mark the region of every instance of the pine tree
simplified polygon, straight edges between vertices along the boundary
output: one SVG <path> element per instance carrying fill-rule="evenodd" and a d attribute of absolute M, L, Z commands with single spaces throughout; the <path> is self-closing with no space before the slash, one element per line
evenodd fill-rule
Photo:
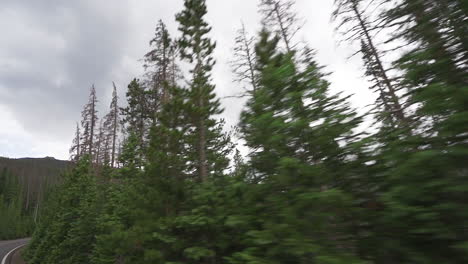
<path fill-rule="evenodd" d="M 136 231 L 132 235 L 138 237 L 147 261 L 152 262 L 169 261 L 173 247 L 164 243 L 166 237 L 174 236 L 170 231 L 164 228 L 175 228 L 172 224 L 176 215 L 182 214 L 183 203 L 187 202 L 185 195 L 186 183 L 191 179 L 189 173 L 193 172 L 188 169 L 187 141 L 185 137 L 191 125 L 187 121 L 187 91 L 177 87 L 170 87 L 168 91 L 171 100 L 163 105 L 157 115 L 158 122 L 151 128 L 148 152 L 148 160 L 145 165 L 145 169 L 136 185 L 137 192 L 143 194 L 137 196 L 133 200 L 140 213 L 136 222 L 132 229 Z M 123 172 L 127 173 L 124 164 Z"/>
<path fill-rule="evenodd" d="M 381 252 L 377 259 L 390 259 L 396 263 L 462 263 L 467 261 L 468 255 L 464 247 L 468 240 L 464 222 L 467 210 L 462 198 L 468 189 L 468 182 L 461 175 L 466 175 L 467 165 L 461 161 L 466 154 L 467 110 L 467 96 L 462 92 L 466 87 L 466 70 L 457 63 L 464 57 L 461 40 L 447 22 L 451 19 L 447 14 L 447 6 L 435 1 L 402 1 L 395 4 L 381 15 L 384 27 L 394 30 L 393 36 L 387 41 L 404 41 L 407 49 L 394 64 L 403 72 L 402 82 L 409 87 L 409 102 L 417 106 L 415 117 L 422 121 L 423 126 L 419 127 L 416 135 L 408 138 L 396 137 L 379 149 L 382 169 L 381 176 L 385 181 L 385 188 L 381 189 L 380 199 L 386 208 L 378 216 L 377 225 L 383 227 L 378 231 L 387 236 L 383 243 L 386 254 Z M 447 208 L 458 208 L 453 211 Z"/>
<path fill-rule="evenodd" d="M 360 238 L 363 246 L 360 250 L 377 263 L 459 263 L 466 262 L 467 254 L 463 248 L 468 238 L 463 230 L 463 220 L 466 216 L 464 207 L 460 199 L 468 188 L 467 182 L 460 177 L 466 169 L 465 164 L 459 162 L 462 158 L 466 142 L 466 96 L 461 92 L 466 86 L 466 68 L 462 64 L 465 52 L 459 30 L 454 29 L 450 21 L 460 24 L 463 11 L 453 9 L 459 2 L 455 1 L 379 1 L 378 5 L 387 6 L 381 14 L 376 28 L 371 27 L 359 5 L 360 1 L 338 1 L 344 5 L 340 11 L 351 16 L 342 18 L 345 23 L 351 21 L 358 22 L 352 29 L 350 38 L 355 37 L 360 40 L 367 73 L 372 75 L 376 85 L 382 79 L 375 53 L 365 32 L 383 28 L 393 33 L 386 42 L 398 45 L 397 51 L 404 50 L 392 65 L 402 73 L 398 85 L 409 90 L 406 101 L 416 110 L 411 119 L 420 121 L 409 135 L 400 130 L 388 129 L 388 124 L 383 124 L 381 131 L 372 140 L 367 156 L 373 165 L 363 165 L 360 188 L 354 188 L 354 192 L 363 192 L 363 186 L 367 188 L 363 193 L 374 201 L 374 210 L 367 210 L 364 222 L 369 235 Z M 392 104 L 388 104 L 389 112 L 392 113 Z M 374 244 L 382 245 L 379 249 L 375 249 Z M 458 208 L 458 210 L 446 210 L 446 208 Z M 376 87 L 385 87 L 385 82 L 381 85 Z"/>
<path fill-rule="evenodd" d="M 173 59 L 176 55 L 177 51 L 176 43 L 171 38 L 166 26 L 162 20 L 160 20 L 156 28 L 155 37 L 149 42 L 152 50 L 145 55 L 145 67 L 149 80 L 152 105 L 152 112 L 155 114 L 158 110 L 159 105 L 162 104 L 167 103 L 169 99 L 168 87 L 174 85 L 176 80 L 178 77 L 179 70 L 177 65 Z"/>
<path fill-rule="evenodd" d="M 106 200 L 96 222 L 96 239 L 90 259 L 92 264 L 101 264 L 128 263 L 129 259 L 132 255 L 132 246 L 133 240 L 130 236 L 129 227 L 129 223 L 132 223 L 132 204 L 129 200 L 132 186 L 131 182 L 124 181 L 109 184 L 104 191 Z"/>
<path fill-rule="evenodd" d="M 71 172 L 66 175 L 59 192 L 55 194 L 54 199 L 51 203 L 46 215 L 39 225 L 38 230 L 34 235 L 33 240 L 33 246 L 27 251 L 28 263 L 42 263 L 46 264 L 59 263 L 89 263 L 96 232 L 96 222 L 98 210 L 96 177 L 91 172 L 92 161 L 89 155 L 85 155 Z"/>
<path fill-rule="evenodd" d="M 262 16 L 262 23 L 264 27 L 269 29 L 277 34 L 281 39 L 286 48 L 286 52 L 290 52 L 296 47 L 296 43 L 294 43 L 294 38 L 299 31 L 302 27 L 302 21 L 294 10 L 295 2 L 294 0 L 261 0 L 260 5 L 260 12 Z"/>
<path fill-rule="evenodd" d="M 138 143 L 135 150 L 137 151 L 139 159 L 144 160 L 143 153 L 147 142 L 146 140 L 147 136 L 148 124 L 148 111 L 146 93 L 142 86 L 140 84 L 138 79 L 133 79 L 129 85 L 126 95 L 127 101 L 127 107 L 121 108 L 122 118 L 122 122 L 124 131 L 127 136 L 132 135 Z"/>
<path fill-rule="evenodd" d="M 276 49 L 279 38 L 268 39 L 268 32 L 263 32 L 261 40 L 256 48 L 259 62 L 259 72 L 263 73 L 259 84 L 267 88 L 262 87 L 248 103 L 249 111 L 243 112 L 241 124 L 242 131 L 246 137 L 247 145 L 256 152 L 251 158 L 252 166 L 258 170 L 259 174 L 274 174 L 275 168 L 265 161 L 272 159 L 277 160 L 283 155 L 296 155 L 301 158 L 303 162 L 310 162 L 314 164 L 321 161 L 339 157 L 342 150 L 339 146 L 338 139 L 346 141 L 348 136 L 352 136 L 351 129 L 359 123 L 359 119 L 355 118 L 345 99 L 328 95 L 328 82 L 324 80 L 324 75 L 320 72 L 321 68 L 313 60 L 311 51 L 307 51 L 302 62 L 308 66 L 304 72 L 300 72 L 297 64 L 293 62 L 290 54 L 277 53 Z M 326 140 L 319 144 L 313 143 L 311 139 Z M 270 138 L 264 136 L 273 132 L 277 135 Z M 324 132 L 329 128 L 331 132 Z M 342 123 L 343 119 L 349 122 Z M 316 133 L 315 137 L 311 136 Z M 254 164 L 258 163 L 258 167 Z"/>
<path fill-rule="evenodd" d="M 187 119 L 188 118 L 187 111 L 188 107 L 187 102 L 187 91 L 176 86 L 169 88 L 170 101 L 166 103 L 158 114 L 158 122 L 151 130 L 151 137 L 150 146 L 148 150 L 150 159 L 148 170 L 150 177 L 163 177 L 173 179 L 180 181 L 187 179 L 186 173 L 191 172 L 188 168 L 187 158 L 188 150 L 186 146 L 187 142 L 186 136 L 190 128 L 190 124 Z"/>
<path fill-rule="evenodd" d="M 94 163 L 99 166 L 101 165 L 105 165 L 108 160 L 107 158 L 108 156 L 109 145 L 107 144 L 109 143 L 105 134 L 105 132 L 104 119 L 101 119 L 98 131 L 96 138 L 96 144 L 95 142 L 96 148 L 96 152 L 94 160 Z"/>
<path fill-rule="evenodd" d="M 76 128 L 75 137 L 73 140 L 72 145 L 69 151 L 70 155 L 70 160 L 75 161 L 75 162 L 79 160 L 80 159 L 81 151 L 80 139 L 81 137 L 79 124 L 77 122 Z"/>
<path fill-rule="evenodd" d="M 364 4 L 370 5 L 361 0 L 335 0 L 335 4 L 336 8 L 333 13 L 333 20 L 341 20 L 337 28 L 343 31 L 343 35 L 346 36 L 346 40 L 352 41 L 359 40 L 361 44 L 361 48 L 358 52 L 362 54 L 363 59 L 366 70 L 366 76 L 369 76 L 372 83 L 371 89 L 378 93 L 378 100 L 376 103 L 379 119 L 385 124 L 390 123 L 394 127 L 406 125 L 407 127 L 409 121 L 402 103 L 403 99 L 398 95 L 398 91 L 403 89 L 396 81 L 395 79 L 390 77 L 389 70 L 385 68 L 382 56 L 374 42 L 373 32 L 376 26 L 371 23 L 365 12 L 361 10 Z"/>
<path fill-rule="evenodd" d="M 96 91 L 94 85 L 91 88 L 88 103 L 84 107 L 82 112 L 82 116 L 81 125 L 83 129 L 83 139 L 81 140 L 82 148 L 83 153 L 93 156 L 95 155 L 95 140 L 98 121 L 97 112 L 97 103 L 98 101 L 96 95 Z"/>
<path fill-rule="evenodd" d="M 248 170 L 248 166 L 242 155 L 238 149 L 236 149 L 235 154 L 233 158 L 233 168 L 232 174 L 234 177 L 238 177 L 243 179 L 247 179 L 248 175 L 247 176 Z"/>
<path fill-rule="evenodd" d="M 191 141 L 193 166 L 196 170 L 196 177 L 201 181 L 206 182 L 213 173 L 216 168 L 219 172 L 219 167 L 227 167 L 228 163 L 223 152 L 226 152 L 222 148 L 227 145 L 227 140 L 221 133 L 220 122 L 213 117 L 222 113 L 219 100 L 214 93 L 215 86 L 210 83 L 210 73 L 215 63 L 212 55 L 215 45 L 206 35 L 212 30 L 204 19 L 207 12 L 206 4 L 204 0 L 186 0 L 184 3 L 185 9 L 176 16 L 182 35 L 178 42 L 180 49 L 181 57 L 193 65 L 191 70 L 192 78 L 190 82 L 189 94 L 190 114 L 190 123 L 194 126 L 190 132 L 192 137 Z"/>
<path fill-rule="evenodd" d="M 0 215 L 2 216 L 0 220 L 0 239 L 4 240 L 20 238 L 21 237 L 25 237 L 29 235 L 34 226 L 32 214 L 25 205 L 26 205 L 25 197 L 28 193 L 25 193 L 24 186 L 18 177 L 5 168 L 0 171 Z"/>
<path fill-rule="evenodd" d="M 279 52 L 278 47 L 279 37 L 271 38 L 269 32 L 263 31 L 256 49 L 258 59 L 259 87 L 247 104 L 247 109 L 242 113 L 240 126 L 246 144 L 251 150 L 249 163 L 259 184 L 254 193 L 256 205 L 251 213 L 257 218 L 247 232 L 247 248 L 232 257 L 234 263 L 256 262 L 263 263 L 275 262 L 308 263 L 327 259 L 336 263 L 363 263 L 353 256 L 353 239 L 349 237 L 351 225 L 346 216 L 353 212 L 350 202 L 352 198 L 341 189 L 349 172 L 347 164 L 351 158 L 349 146 L 354 136 L 353 129 L 359 124 L 359 120 L 344 99 L 337 95 L 330 95 L 328 90 L 329 84 L 325 79 L 321 69 L 313 59 L 313 53 L 309 51 L 295 59 L 292 54 Z M 300 58 L 300 62 L 294 61 Z"/>
<path fill-rule="evenodd" d="M 139 136 L 133 132 L 130 132 L 127 137 L 124 141 L 122 145 L 121 150 L 119 157 L 119 162 L 121 165 L 121 170 L 119 175 L 124 178 L 129 178 L 134 177 L 140 173 L 144 162 L 141 157 L 142 155 L 140 147 L 141 143 L 139 140 Z"/>
<path fill-rule="evenodd" d="M 113 90 L 109 113 L 104 117 L 104 124 L 103 122 L 105 133 L 105 141 L 107 146 L 106 151 L 107 159 L 105 159 L 110 165 L 113 169 L 115 167 L 116 157 L 117 139 L 118 141 L 119 125 L 120 121 L 119 116 L 119 111 L 117 90 L 114 82 L 113 84 Z"/>
<path fill-rule="evenodd" d="M 467 49 L 463 47 L 462 40 L 450 24 L 450 16 L 447 17 L 447 8 L 456 5 L 458 1 L 450 1 L 445 5 L 432 1 L 419 1 L 403 1 L 395 5 L 392 9 L 388 9 L 382 16 L 384 26 L 395 31 L 390 41 L 404 41 L 412 46 L 396 63 L 397 67 L 406 72 L 404 83 L 414 88 L 410 90 L 410 103 L 420 106 L 417 114 L 419 118 L 432 120 L 433 124 L 426 133 L 435 133 L 462 134 L 467 132 L 466 119 L 458 117 L 455 113 L 467 111 L 467 100 L 462 91 L 466 88 L 467 78 L 466 57 Z M 457 12 L 460 17 L 456 20 L 463 19 L 463 14 Z M 455 115 L 457 120 L 451 119 Z"/>
<path fill-rule="evenodd" d="M 256 91 L 257 85 L 257 74 L 255 69 L 256 65 L 256 58 L 255 54 L 254 45 L 255 37 L 249 37 L 244 25 L 243 23 L 241 28 L 238 32 L 238 34 L 235 40 L 236 43 L 234 49 L 234 59 L 231 63 L 232 68 L 233 66 L 233 71 L 236 76 L 236 80 L 240 83 L 247 82 L 251 86 L 250 89 L 246 89 L 246 93 L 249 94 Z M 241 94 L 242 97 L 246 94 Z"/>

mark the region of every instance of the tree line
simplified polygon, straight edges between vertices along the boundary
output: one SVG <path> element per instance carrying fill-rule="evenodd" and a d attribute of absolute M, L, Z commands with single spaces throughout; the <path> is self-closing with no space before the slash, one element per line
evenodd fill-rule
<path fill-rule="evenodd" d="M 24 191 L 19 181 L 19 178 L 12 174 L 8 170 L 4 169 L 0 172 L 0 239 L 4 240 L 27 236 L 34 229 L 33 214 L 25 206 L 24 198 L 25 196 Z"/>
<path fill-rule="evenodd" d="M 205 0 L 185 0 L 183 10 L 175 16 L 180 37 L 172 38 L 162 20 L 157 24 L 150 51 L 144 56 L 146 75 L 129 83 L 126 95 L 126 107 L 119 108 L 115 90 L 109 113 L 98 123 L 95 89 L 91 89 L 89 103 L 85 106 L 71 151 L 76 166 L 64 176 L 63 184 L 51 197 L 26 253 L 28 263 L 312 263 L 463 263 L 468 261 L 467 197 L 468 117 L 468 61 L 467 30 L 468 8 L 463 0 L 424 1 L 420 0 L 336 0 L 332 17 L 344 41 L 355 43 L 364 67 L 363 76 L 377 96 L 371 112 L 362 117 L 349 103 L 349 97 L 331 92 L 327 72 L 315 59 L 315 51 L 299 40 L 303 21 L 296 11 L 293 0 L 261 0 L 259 6 L 263 28 L 253 37 L 243 25 L 235 42 L 232 65 L 235 78 L 246 90 L 239 95 L 247 100 L 236 131 L 226 132 L 223 120 L 219 118 L 223 111 L 211 75 L 215 62 L 213 55 L 216 44 L 209 36 L 211 28 L 206 19 L 207 9 Z M 374 121 L 374 132 L 362 131 L 363 119 L 369 115 Z M 250 152 L 242 156 L 232 136 L 240 138 Z M 189 73 L 183 73 L 180 69 L 182 63 L 189 65 Z"/>
<path fill-rule="evenodd" d="M 0 240 L 22 238 L 30 236 L 34 230 L 35 225 L 41 217 L 44 201 L 53 187 L 58 184 L 59 177 L 60 173 L 66 169 L 68 162 L 55 160 L 50 158 L 37 159 L 31 158 L 15 159 L 11 159 L 0 157 Z"/>

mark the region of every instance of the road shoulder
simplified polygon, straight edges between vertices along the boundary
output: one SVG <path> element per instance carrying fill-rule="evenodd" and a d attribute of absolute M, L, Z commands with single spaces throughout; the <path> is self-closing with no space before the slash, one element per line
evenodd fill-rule
<path fill-rule="evenodd" d="M 26 263 L 23 259 L 21 255 L 24 249 L 24 247 L 21 248 L 16 250 L 15 251 L 12 256 L 10 264 L 26 264 Z"/>

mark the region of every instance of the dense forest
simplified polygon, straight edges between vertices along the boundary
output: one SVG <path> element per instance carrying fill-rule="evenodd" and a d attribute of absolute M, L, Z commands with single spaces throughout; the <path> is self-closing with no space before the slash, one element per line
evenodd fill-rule
<path fill-rule="evenodd" d="M 70 152 L 74 167 L 63 176 L 61 186 L 50 194 L 32 240 L 25 254 L 29 264 L 84 263 L 102 264 L 119 263 L 228 263 L 232 264 L 291 263 L 344 264 L 355 263 L 410 264 L 468 263 L 468 3 L 462 0 L 336 0 L 332 19 L 341 40 L 356 44 L 355 56 L 363 58 L 363 76 L 377 96 L 371 111 L 362 116 L 349 104 L 349 97 L 331 92 L 327 71 L 315 58 L 315 51 L 300 39 L 302 34 L 314 34 L 300 30 L 304 19 L 299 17 L 293 0 L 259 0 L 259 11 L 262 17 L 262 30 L 256 33 L 243 26 L 234 42 L 232 65 L 234 78 L 246 91 L 241 95 L 246 101 L 238 126 L 230 132 L 221 118 L 223 110 L 211 76 L 215 63 L 216 40 L 211 39 L 205 0 L 185 0 L 182 9 L 175 17 L 179 33 L 170 33 L 162 20 L 158 23 L 148 52 L 144 57 L 145 74 L 129 83 L 124 103 L 120 103 L 115 86 L 109 112 L 99 118 L 96 90 L 93 86 L 79 122 Z M 368 119 L 373 119 L 372 129 L 362 129 L 365 125 Z"/>
<path fill-rule="evenodd" d="M 70 163 L 66 161 L 62 161 L 51 158 L 33 158 L 11 159 L 0 157 L 0 239 L 8 239 L 25 237 L 32 234 L 36 223 L 39 221 L 41 214 L 44 202 L 50 190 L 59 184 L 60 180 L 60 174 L 67 169 Z"/>

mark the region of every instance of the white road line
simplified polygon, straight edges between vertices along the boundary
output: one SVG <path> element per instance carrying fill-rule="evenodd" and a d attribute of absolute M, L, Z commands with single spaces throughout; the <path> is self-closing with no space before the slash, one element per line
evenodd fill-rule
<path fill-rule="evenodd" d="M 15 248 L 8 252 L 2 260 L 1 264 L 6 264 L 6 261 L 9 255 L 16 250 L 26 245 L 26 244 L 22 245 L 21 245 Z"/>

